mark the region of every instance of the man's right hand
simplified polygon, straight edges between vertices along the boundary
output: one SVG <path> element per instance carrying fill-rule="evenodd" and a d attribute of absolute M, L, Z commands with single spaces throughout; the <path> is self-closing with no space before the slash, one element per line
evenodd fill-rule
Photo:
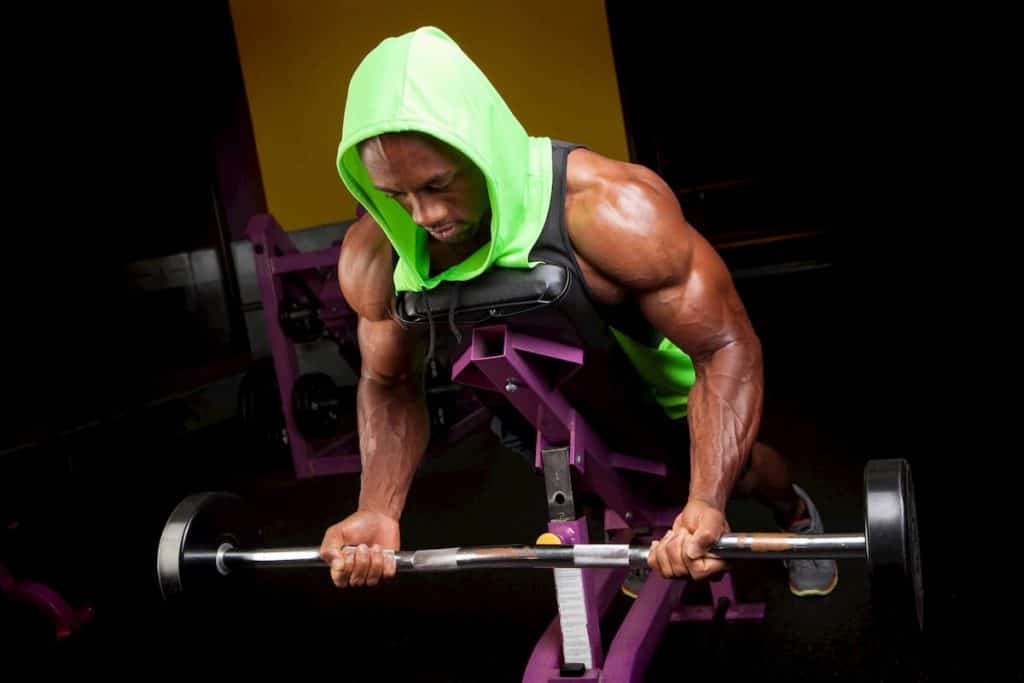
<path fill-rule="evenodd" d="M 382 551 L 386 549 L 396 550 L 400 549 L 400 534 L 398 521 L 382 513 L 367 511 L 358 511 L 342 521 L 330 527 L 325 533 L 320 550 L 321 559 L 330 565 L 331 579 L 338 588 L 350 586 L 376 586 L 382 578 L 389 579 L 395 575 L 396 567 L 394 558 L 385 556 Z"/>

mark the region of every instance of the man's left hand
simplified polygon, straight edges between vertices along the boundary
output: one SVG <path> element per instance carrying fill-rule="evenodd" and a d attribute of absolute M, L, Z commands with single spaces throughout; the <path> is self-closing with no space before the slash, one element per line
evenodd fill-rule
<path fill-rule="evenodd" d="M 675 520 L 672 529 L 659 541 L 652 542 L 648 562 L 650 567 L 666 578 L 689 577 L 697 581 L 726 569 L 726 563 L 707 553 L 711 547 L 729 528 L 722 511 L 700 500 L 690 500 Z"/>

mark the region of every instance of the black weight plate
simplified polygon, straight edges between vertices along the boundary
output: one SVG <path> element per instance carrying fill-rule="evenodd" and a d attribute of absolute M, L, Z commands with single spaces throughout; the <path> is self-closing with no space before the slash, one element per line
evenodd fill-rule
<path fill-rule="evenodd" d="M 320 318 L 316 309 L 308 305 L 290 301 L 285 301 L 280 305 L 279 314 L 279 322 L 282 330 L 288 338 L 297 343 L 307 343 L 315 341 L 323 335 L 325 327 L 323 322 Z"/>
<path fill-rule="evenodd" d="M 875 613 L 889 625 L 898 629 L 913 625 L 923 631 L 924 604 L 922 573 L 915 498 L 909 462 L 903 459 L 870 460 L 865 469 L 864 479 L 865 493 L 865 532 L 868 562 Z"/>
<path fill-rule="evenodd" d="M 299 431 L 306 439 L 324 438 L 333 436 L 338 432 L 339 417 L 355 410 L 354 392 L 340 390 L 331 377 L 323 373 L 307 373 L 295 380 L 292 392 L 292 406 L 294 418 Z"/>
<path fill-rule="evenodd" d="M 216 567 L 216 554 L 221 545 L 227 543 L 237 548 L 253 546 L 248 536 L 242 499 L 234 494 L 219 492 L 208 492 L 188 496 L 177 505 L 167 520 L 160 538 L 157 557 L 157 572 L 161 592 L 165 600 L 174 600 L 187 591 L 189 595 L 204 593 L 205 588 L 223 584 L 224 578 Z"/>

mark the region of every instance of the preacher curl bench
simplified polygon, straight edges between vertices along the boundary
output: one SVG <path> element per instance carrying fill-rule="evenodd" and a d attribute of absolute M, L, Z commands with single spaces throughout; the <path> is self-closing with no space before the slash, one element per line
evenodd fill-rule
<path fill-rule="evenodd" d="M 599 334 L 585 321 L 595 313 L 565 294 L 575 286 L 569 271 L 546 263 L 527 271 L 494 269 L 467 283 L 445 283 L 430 291 L 400 294 L 396 314 L 403 325 L 428 331 L 433 353 L 437 335 L 450 345 L 451 379 L 480 393 L 485 405 L 509 405 L 536 430 L 533 464 L 544 475 L 549 517 L 548 531 L 532 546 L 501 546 L 395 552 L 398 572 L 501 568 L 554 568 L 558 613 L 535 646 L 524 673 L 523 681 L 593 680 L 640 681 L 669 622 L 762 619 L 765 605 L 738 602 L 730 572 L 711 580 L 711 605 L 682 604 L 685 580 L 667 580 L 652 571 L 605 652 L 600 634 L 600 621 L 631 567 L 645 567 L 649 541 L 669 530 L 685 499 L 685 488 L 671 495 L 681 424 L 669 420 L 644 387 L 610 332 Z M 865 471 L 866 501 L 864 532 L 813 536 L 771 533 L 735 533 L 724 535 L 712 550 L 722 558 L 859 558 L 870 562 L 873 586 L 890 597 L 887 616 L 922 623 L 922 589 L 913 491 L 908 464 L 903 460 L 871 460 Z M 239 533 L 218 523 L 240 501 L 229 494 L 209 493 L 187 497 L 170 516 L 159 545 L 158 570 L 162 591 L 168 599 L 218 586 L 234 572 L 257 568 L 322 565 L 318 548 L 244 548 Z M 597 503 L 598 517 L 589 519 L 579 511 L 583 500 Z"/>

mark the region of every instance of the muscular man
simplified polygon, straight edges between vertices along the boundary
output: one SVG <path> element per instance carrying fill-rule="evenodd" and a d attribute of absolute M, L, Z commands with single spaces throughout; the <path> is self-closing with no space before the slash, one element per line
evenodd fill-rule
<path fill-rule="evenodd" d="M 350 84 L 338 157 L 340 177 L 368 213 L 350 227 L 341 250 L 339 280 L 346 299 L 359 316 L 358 335 L 362 359 L 357 401 L 362 470 L 358 511 L 326 530 L 320 550 L 337 587 L 373 585 L 394 575 L 395 566 L 380 550 L 400 548 L 399 522 L 411 483 L 428 444 L 429 424 L 421 380 L 423 352 L 418 337 L 400 326 L 392 315 L 396 291 L 421 291 L 443 282 L 472 279 L 491 267 L 531 268 L 533 249 L 541 240 L 560 245 L 582 276 L 586 291 L 600 310 L 634 308 L 663 338 L 655 349 L 615 331 L 618 339 L 671 418 L 688 420 L 690 443 L 678 446 L 690 474 L 688 495 L 670 531 L 654 543 L 649 566 L 666 577 L 704 578 L 725 568 L 706 551 L 728 528 L 725 503 L 735 492 L 751 495 L 771 506 L 781 527 L 797 532 L 822 533 L 821 519 L 805 491 L 793 485 L 777 451 L 756 442 L 763 397 L 762 349 L 721 257 L 685 219 L 674 194 L 656 174 L 641 166 L 608 159 L 585 148 L 529 136 L 482 73 L 448 36 L 434 27 L 382 41 L 359 65 Z M 790 561 L 790 588 L 797 595 L 825 595 L 834 589 L 838 575 L 834 561 Z M 651 377 L 652 368 L 665 368 L 663 377 Z"/>

